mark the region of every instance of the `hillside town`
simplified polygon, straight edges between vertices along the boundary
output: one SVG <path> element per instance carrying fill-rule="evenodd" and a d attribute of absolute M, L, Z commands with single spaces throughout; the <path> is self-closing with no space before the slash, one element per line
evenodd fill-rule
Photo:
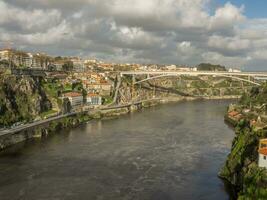
<path fill-rule="evenodd" d="M 50 72 L 49 76 L 51 83 L 46 87 L 50 92 L 51 96 L 56 99 L 61 99 L 62 103 L 67 97 L 70 106 L 67 106 L 63 109 L 57 107 L 55 102 L 53 105 L 53 112 L 48 114 L 51 116 L 64 112 L 70 112 L 70 110 L 76 109 L 93 108 L 98 107 L 104 104 L 106 105 L 112 102 L 112 92 L 114 88 L 114 80 L 111 75 L 113 72 L 124 71 L 190 71 L 194 72 L 201 70 L 226 71 L 226 68 L 222 66 L 218 66 L 217 68 L 209 68 L 205 65 L 194 66 L 174 65 L 144 64 L 135 64 L 125 63 L 121 64 L 113 63 L 108 63 L 95 59 L 84 59 L 74 56 L 65 57 L 59 56 L 51 56 L 44 53 L 37 53 L 27 52 L 9 48 L 0 50 L 0 68 L 7 70 L 11 70 L 11 73 L 22 73 L 19 70 L 37 71 L 39 73 L 43 71 Z M 241 72 L 238 70 L 228 69 L 229 72 Z"/>
<path fill-rule="evenodd" d="M 189 81 L 185 86 L 190 88 L 191 83 L 194 89 L 204 92 L 205 87 L 217 89 L 225 87 L 240 87 L 248 86 L 252 83 L 250 77 L 248 80 L 239 78 L 241 70 L 218 65 L 203 63 L 195 66 L 179 65 L 142 64 L 122 63 L 123 64 L 103 62 L 97 59 L 86 59 L 75 56 L 50 56 L 44 53 L 32 53 L 11 49 L 2 49 L 0 52 L 0 74 L 4 77 L 8 77 L 15 82 L 16 87 L 20 87 L 20 80 L 24 80 L 24 85 L 20 88 L 27 97 L 20 102 L 19 93 L 14 97 L 16 100 L 16 106 L 12 106 L 12 97 L 10 101 L 9 90 L 4 91 L 3 98 L 7 98 L 10 103 L 2 103 L 2 109 L 0 105 L 0 111 L 6 112 L 8 104 L 15 108 L 20 107 L 26 102 L 29 106 L 30 100 L 26 99 L 33 97 L 40 104 L 39 114 L 31 116 L 29 107 L 26 111 L 21 109 L 21 116 L 16 117 L 18 111 L 7 114 L 0 119 L 2 126 L 1 130 L 6 134 L 39 126 L 39 124 L 46 124 L 53 125 L 52 121 L 59 121 L 73 117 L 82 121 L 87 121 L 91 118 L 99 119 L 99 113 L 105 116 L 114 116 L 129 112 L 133 105 L 133 110 L 138 108 L 138 101 L 134 102 L 133 100 L 123 102 L 123 98 L 127 95 L 132 99 L 135 91 L 133 80 L 134 76 L 127 76 L 127 73 L 143 74 L 145 80 L 151 77 L 145 73 L 151 74 L 156 73 L 175 73 L 190 74 Z M 264 87 L 262 92 L 258 87 L 252 87 L 251 96 L 243 94 L 239 104 L 230 105 L 225 119 L 230 122 L 236 127 L 242 130 L 247 127 L 253 131 L 258 132 L 266 130 L 266 124 L 267 120 L 266 111 L 266 97 L 260 95 L 266 93 L 266 88 Z M 257 141 L 258 145 L 257 150 L 257 155 L 251 158 L 255 170 L 267 168 L 267 151 L 266 147 L 267 143 L 266 137 L 260 137 Z M 122 102 L 118 105 L 116 99 L 117 86 L 121 75 L 125 73 L 124 82 L 128 87 L 124 88 L 124 94 L 120 94 Z M 223 79 L 216 78 L 216 75 L 212 75 L 213 81 L 212 85 L 207 84 L 208 79 L 204 76 L 203 80 L 195 75 L 202 72 L 216 74 L 227 73 Z M 228 179 L 231 181 L 228 174 L 228 165 L 219 173 L 220 177 Z M 227 82 L 228 74 L 237 76 L 236 86 L 233 85 L 234 81 Z M 153 98 L 147 100 L 151 101 L 157 99 L 155 93 L 155 85 L 153 85 Z M 195 79 L 200 83 L 193 85 L 191 81 Z M 74 122 L 69 122 L 64 126 L 70 126 Z M 246 81 L 238 86 L 240 80 Z M 228 94 L 219 92 L 219 96 Z M 267 78 L 261 77 L 264 82 Z M 32 93 L 37 90 L 40 90 L 35 94 Z M 14 119 L 6 119 L 14 116 Z M 158 89 L 163 89 L 160 85 Z M 167 89 L 167 94 L 171 91 Z M 109 110 L 106 114 L 104 110 Z M 5 141 L 3 144 L 8 145 Z M 34 81 L 37 81 L 35 86 Z"/>
<path fill-rule="evenodd" d="M 40 69 L 44 70 L 65 71 L 85 72 L 94 71 L 121 71 L 134 70 L 149 71 L 166 70 L 173 71 L 171 70 L 180 71 L 196 71 L 199 69 L 195 66 L 181 65 L 175 65 L 145 64 L 125 63 L 121 64 L 113 63 L 108 63 L 95 59 L 85 59 L 75 56 L 61 57 L 63 56 L 51 56 L 44 53 L 35 53 L 27 52 L 9 48 L 0 50 L 0 61 L 1 63 L 5 62 L 10 68 L 14 67 Z M 230 68 L 227 70 L 230 72 L 240 72 L 240 69 Z M 222 65 L 222 69 L 218 68 L 218 70 L 226 70 Z"/>
<path fill-rule="evenodd" d="M 76 0 L 0 0 L 0 200 L 175 200 L 267 200 L 267 38 L 267 1 L 231 0 Z"/>

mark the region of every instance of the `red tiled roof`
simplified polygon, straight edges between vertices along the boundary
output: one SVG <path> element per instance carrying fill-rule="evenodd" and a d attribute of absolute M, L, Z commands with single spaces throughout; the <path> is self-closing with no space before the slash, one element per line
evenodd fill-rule
<path fill-rule="evenodd" d="M 265 147 L 266 148 L 262 148 L 258 150 L 259 153 L 264 155 L 267 156 L 267 148 Z"/>
<path fill-rule="evenodd" d="M 94 97 L 95 95 L 95 97 L 100 95 L 93 93 L 88 93 L 87 96 L 92 97 Z"/>
<path fill-rule="evenodd" d="M 239 114 L 237 111 L 231 111 L 233 112 L 229 112 L 228 115 L 233 117 Z"/>
<path fill-rule="evenodd" d="M 67 92 L 69 93 L 65 93 L 64 96 L 69 97 L 77 97 L 82 96 L 82 94 L 77 92 Z"/>

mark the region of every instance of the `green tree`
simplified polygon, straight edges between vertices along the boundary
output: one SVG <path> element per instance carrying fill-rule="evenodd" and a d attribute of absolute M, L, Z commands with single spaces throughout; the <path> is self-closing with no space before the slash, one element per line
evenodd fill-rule
<path fill-rule="evenodd" d="M 202 63 L 198 65 L 197 68 L 199 71 L 226 71 L 226 67 L 224 66 L 219 65 L 215 65 L 208 63 Z"/>
<path fill-rule="evenodd" d="M 78 91 L 82 91 L 83 90 L 83 86 L 81 82 L 74 82 L 76 83 L 72 83 L 72 90 Z"/>
<path fill-rule="evenodd" d="M 64 98 L 63 101 L 62 106 L 62 110 L 63 114 L 65 114 L 71 112 L 71 104 L 68 98 Z"/>

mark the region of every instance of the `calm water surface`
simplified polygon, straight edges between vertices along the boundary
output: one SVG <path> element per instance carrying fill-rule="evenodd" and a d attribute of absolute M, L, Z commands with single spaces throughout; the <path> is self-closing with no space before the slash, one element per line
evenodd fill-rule
<path fill-rule="evenodd" d="M 234 134 L 232 130 L 224 123 L 223 116 L 229 101 L 198 101 L 196 102 L 184 102 L 151 108 L 113 120 L 91 122 L 74 129 L 62 132 L 45 140 L 32 142 L 23 145 L 23 148 L 13 148 L 1 154 L 0 161 L 0 200 L 118 200 L 122 199 L 143 200 L 215 200 L 225 200 L 229 198 L 224 188 L 224 184 L 216 175 L 223 164 L 229 151 Z"/>

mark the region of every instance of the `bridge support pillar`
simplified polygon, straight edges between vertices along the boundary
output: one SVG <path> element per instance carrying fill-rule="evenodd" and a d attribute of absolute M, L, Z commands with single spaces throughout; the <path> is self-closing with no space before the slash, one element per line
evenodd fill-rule
<path fill-rule="evenodd" d="M 136 80 L 135 75 L 132 75 L 132 88 L 131 95 L 132 101 L 134 99 L 135 93 L 135 84 Z"/>
<path fill-rule="evenodd" d="M 156 84 L 154 79 L 153 90 L 153 98 L 157 97 L 156 96 Z"/>

